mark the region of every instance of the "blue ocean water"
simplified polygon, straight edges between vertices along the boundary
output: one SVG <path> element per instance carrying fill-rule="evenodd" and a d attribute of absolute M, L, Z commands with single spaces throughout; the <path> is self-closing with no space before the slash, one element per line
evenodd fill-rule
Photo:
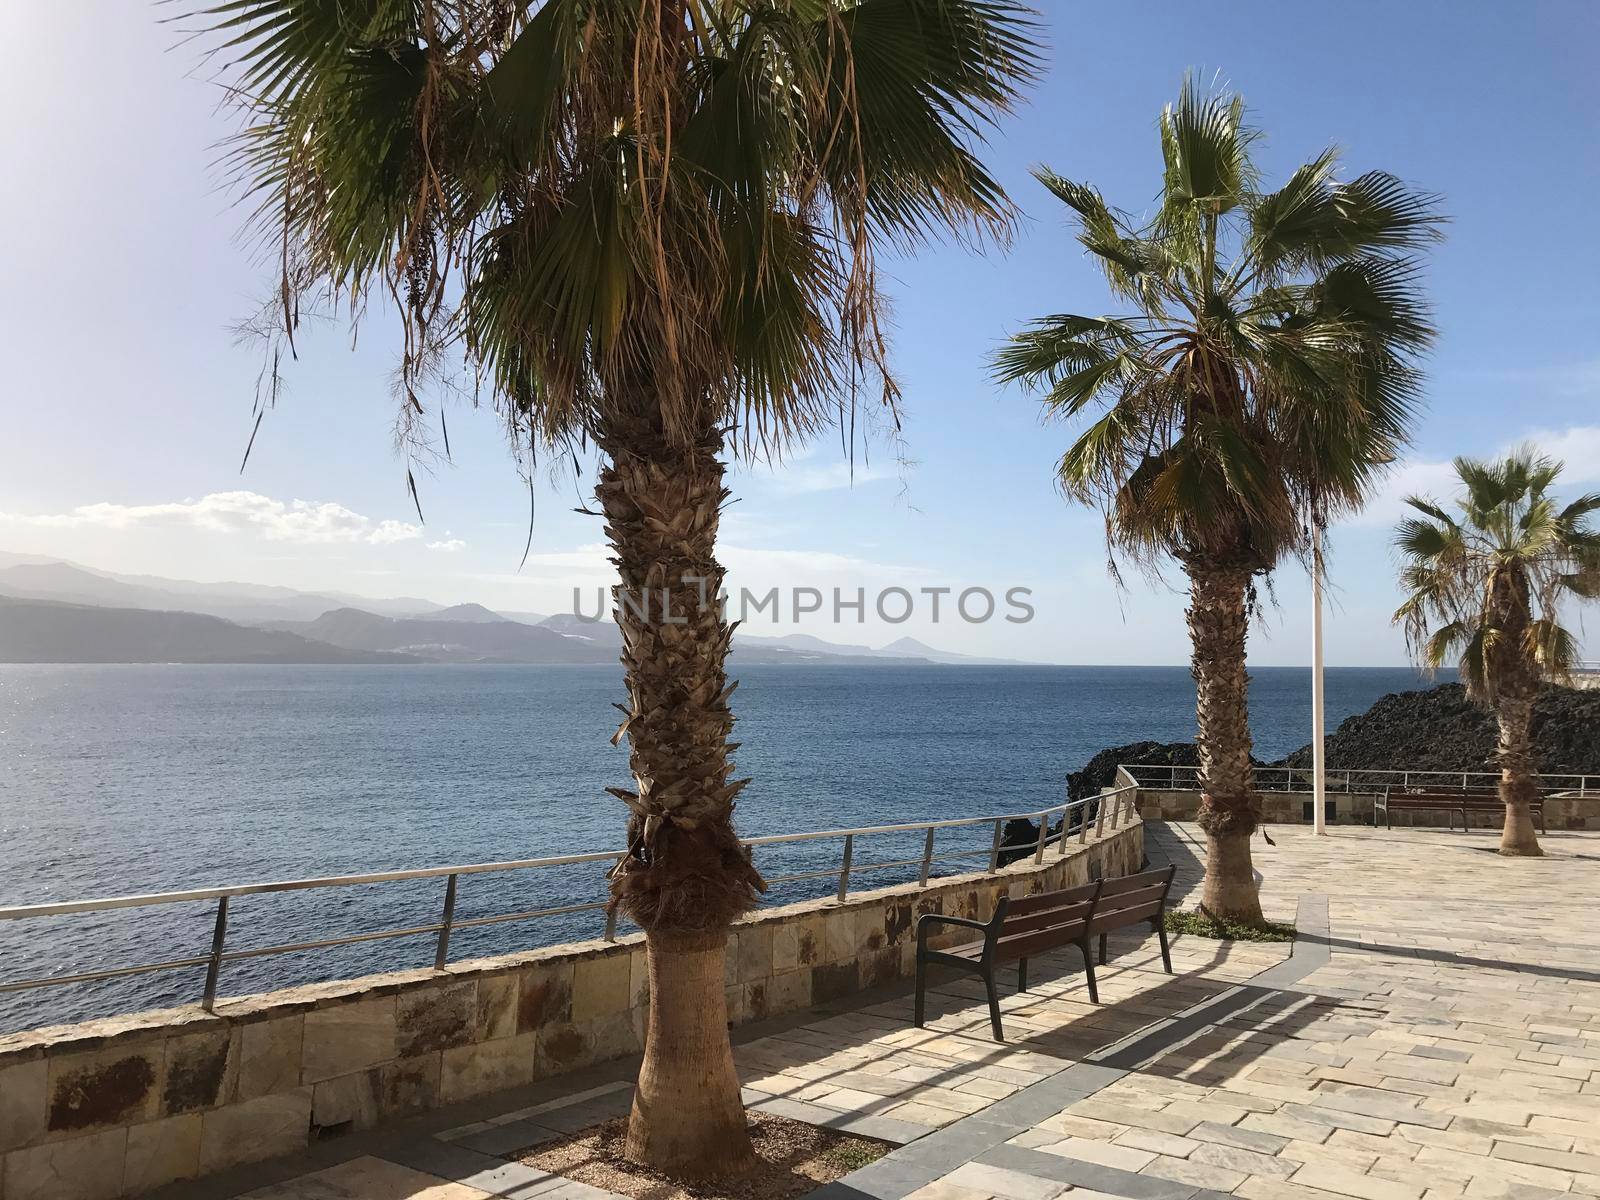
<path fill-rule="evenodd" d="M 82 666 L 0 666 L 0 905 L 606 850 L 620 846 L 624 810 L 602 788 L 629 782 L 625 751 L 609 746 L 623 690 L 614 666 Z M 741 833 L 754 835 L 1039 809 L 1065 800 L 1064 776 L 1108 744 L 1193 737 L 1193 686 L 1186 668 L 748 666 L 738 672 L 738 774 L 754 776 L 737 811 Z M 10 979 L 205 954 L 215 911 L 210 903 L 0 923 L 0 988 Z M 425 881 L 240 898 L 231 906 L 229 948 L 259 946 L 437 921 L 443 882 Z M 0 995 L 0 1031 L 196 999 L 201 971 L 186 970 Z M 223 994 L 432 962 L 432 939 L 422 937 L 244 960 L 224 968 Z M 458 918 L 601 899 L 604 885 L 594 865 L 462 879 Z M 1251 703 L 1257 754 L 1274 759 L 1310 740 L 1310 672 L 1262 667 L 1253 672 Z M 457 931 L 454 959 L 599 934 L 599 913 Z M 1426 686 L 1411 669 L 1342 669 L 1327 672 L 1328 728 L 1389 692 Z M 835 866 L 840 846 L 830 841 L 762 853 L 757 864 L 771 875 Z M 859 863 L 916 857 L 922 839 L 877 838 L 857 849 Z M 769 898 L 780 903 L 829 890 L 826 880 L 776 887 Z M 987 845 L 986 829 L 942 837 L 940 850 Z"/>

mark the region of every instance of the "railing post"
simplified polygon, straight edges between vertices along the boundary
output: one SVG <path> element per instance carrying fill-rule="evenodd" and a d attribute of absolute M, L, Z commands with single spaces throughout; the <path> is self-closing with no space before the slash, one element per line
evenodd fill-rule
<path fill-rule="evenodd" d="M 217 989 L 227 926 L 229 898 L 226 894 L 219 898 L 214 928 L 213 940 L 203 990 L 201 1005 L 203 1011 L 209 1012 L 213 1010 Z"/>
<path fill-rule="evenodd" d="M 1086 843 L 1089 825 L 1089 819 L 1087 810 L 1088 802 L 1088 798 L 1083 799 L 1083 810 L 1080 822 L 1080 835 L 1079 840 L 1080 844 Z"/>
<path fill-rule="evenodd" d="M 1062 828 L 1058 843 L 1058 857 L 1065 857 L 1070 823 L 1070 816 L 1073 806 L 1071 801 L 1062 809 Z"/>
<path fill-rule="evenodd" d="M 1106 798 L 1102 795 L 1100 801 L 1097 805 L 1096 824 L 1095 835 L 1097 840 L 1102 836 L 1104 828 L 1106 808 Z"/>
<path fill-rule="evenodd" d="M 988 871 L 992 873 L 998 870 L 999 862 L 999 854 L 1002 836 L 1002 819 L 996 818 L 993 824 L 993 832 L 990 858 Z"/>
<path fill-rule="evenodd" d="M 1035 865 L 1042 864 L 1048 832 L 1049 811 L 1039 813 L 1040 826 L 1034 858 Z"/>
<path fill-rule="evenodd" d="M 1464 794 L 1468 788 L 1468 772 L 1462 772 L 1462 789 Z"/>
<path fill-rule="evenodd" d="M 928 880 L 934 845 L 935 828 L 931 825 L 926 831 L 919 873 L 919 886 L 925 887 Z"/>
<path fill-rule="evenodd" d="M 837 899 L 842 902 L 846 898 L 849 878 L 853 856 L 853 846 L 854 834 L 847 834 L 845 839 L 842 865 L 837 893 Z"/>
<path fill-rule="evenodd" d="M 442 921 L 437 940 L 435 959 L 435 970 L 442 970 L 447 960 L 457 892 L 457 875 L 453 872 L 447 878 Z"/>

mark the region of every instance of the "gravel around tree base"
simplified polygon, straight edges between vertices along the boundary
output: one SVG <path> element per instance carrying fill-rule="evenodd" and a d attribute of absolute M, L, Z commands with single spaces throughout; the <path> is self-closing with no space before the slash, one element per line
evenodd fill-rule
<path fill-rule="evenodd" d="M 648 1200 L 790 1200 L 873 1162 L 891 1149 L 889 1144 L 769 1114 L 750 1112 L 749 1129 L 759 1165 L 755 1172 L 737 1179 L 708 1184 L 681 1184 L 623 1159 L 627 1119 L 614 1119 L 553 1142 L 513 1155 L 530 1166 L 618 1194 Z"/>

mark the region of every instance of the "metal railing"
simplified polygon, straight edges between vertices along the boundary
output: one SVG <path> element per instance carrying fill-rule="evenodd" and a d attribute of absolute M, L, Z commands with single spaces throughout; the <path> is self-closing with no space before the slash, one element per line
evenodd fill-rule
<path fill-rule="evenodd" d="M 0 908 L 0 922 L 97 912 L 216 901 L 211 945 L 207 954 L 73 973 L 0 982 L 0 994 L 174 970 L 205 968 L 200 1004 L 207 1012 L 214 1006 L 222 966 L 234 961 L 398 938 L 434 935 L 434 969 L 442 969 L 447 963 L 453 931 L 590 911 L 606 911 L 604 939 L 615 941 L 618 914 L 606 901 L 576 903 L 462 919 L 455 917 L 460 879 L 466 876 L 619 861 L 623 854 L 616 851 L 260 883 Z M 1042 863 L 1049 845 L 1064 856 L 1069 843 L 1097 838 L 1133 818 L 1137 788 L 1130 785 L 1042 810 L 989 816 L 763 836 L 743 840 L 753 854 L 762 847 L 842 838 L 839 867 L 767 877 L 768 885 L 837 878 L 836 899 L 845 900 L 853 878 L 872 872 L 917 867 L 919 886 L 927 886 L 934 864 L 983 856 L 988 873 L 998 870 L 1004 857 L 1031 854 L 1035 863 Z M 239 897 L 437 878 L 445 880 L 439 921 L 312 940 L 228 950 L 230 902 Z M 857 839 L 874 836 L 923 832 L 922 854 L 917 858 L 860 863 L 854 860 Z M 935 852 L 936 832 L 991 824 L 993 832 L 988 848 Z M 1005 824 L 1018 820 L 1038 822 L 1038 834 L 1029 842 L 1005 843 Z M 1052 821 L 1059 817 L 1058 832 L 1049 832 Z"/>
<path fill-rule="evenodd" d="M 1493 790 L 1499 784 L 1499 772 L 1325 768 L 1326 789 L 1333 793 L 1367 793 L 1388 788 L 1448 788 Z M 1130 764 L 1119 767 L 1119 782 L 1125 778 L 1146 788 L 1173 790 L 1197 790 L 1198 767 L 1167 764 Z M 1258 791 L 1311 791 L 1313 781 L 1311 769 L 1278 766 L 1254 768 Z M 1600 775 L 1541 773 L 1535 775 L 1541 794 L 1570 792 L 1582 797 L 1600 794 Z"/>

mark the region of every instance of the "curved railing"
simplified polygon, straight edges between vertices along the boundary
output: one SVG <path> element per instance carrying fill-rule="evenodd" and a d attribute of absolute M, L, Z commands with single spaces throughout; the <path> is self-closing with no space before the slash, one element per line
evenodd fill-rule
<path fill-rule="evenodd" d="M 510 861 L 447 866 L 272 882 L 237 884 L 186 890 L 0 908 L 0 921 L 18 921 L 66 915 L 216 901 L 212 942 L 209 953 L 88 971 L 0 982 L 0 994 L 166 971 L 205 968 L 200 1005 L 209 1011 L 215 1000 L 221 966 L 234 961 L 390 939 L 431 935 L 435 936 L 434 969 L 442 969 L 448 961 L 452 931 L 589 911 L 606 911 L 604 939 L 615 940 L 617 916 L 604 900 L 458 919 L 454 916 L 459 882 L 463 876 L 542 869 L 578 864 L 616 863 L 622 853 L 609 851 Z M 1069 843 L 1099 836 L 1133 818 L 1136 788 L 1130 784 L 1090 797 L 1040 810 L 1000 815 L 763 836 L 744 840 L 754 856 L 762 847 L 837 839 L 842 842 L 839 867 L 767 877 L 769 885 L 824 878 L 837 879 L 836 898 L 846 899 L 852 879 L 871 872 L 917 867 L 919 887 L 927 884 L 936 864 L 974 857 L 987 857 L 987 871 L 998 871 L 1003 857 L 1031 856 L 1038 864 L 1053 844 L 1063 856 Z M 445 880 L 439 921 L 320 939 L 228 950 L 229 903 L 245 896 L 433 879 Z M 924 833 L 922 853 L 918 858 L 859 863 L 854 860 L 857 840 L 881 835 Z M 989 848 L 935 852 L 937 831 L 991 825 L 993 830 Z M 1030 842 L 1005 843 L 1005 825 L 1018 819 L 1038 823 L 1038 833 Z"/>

